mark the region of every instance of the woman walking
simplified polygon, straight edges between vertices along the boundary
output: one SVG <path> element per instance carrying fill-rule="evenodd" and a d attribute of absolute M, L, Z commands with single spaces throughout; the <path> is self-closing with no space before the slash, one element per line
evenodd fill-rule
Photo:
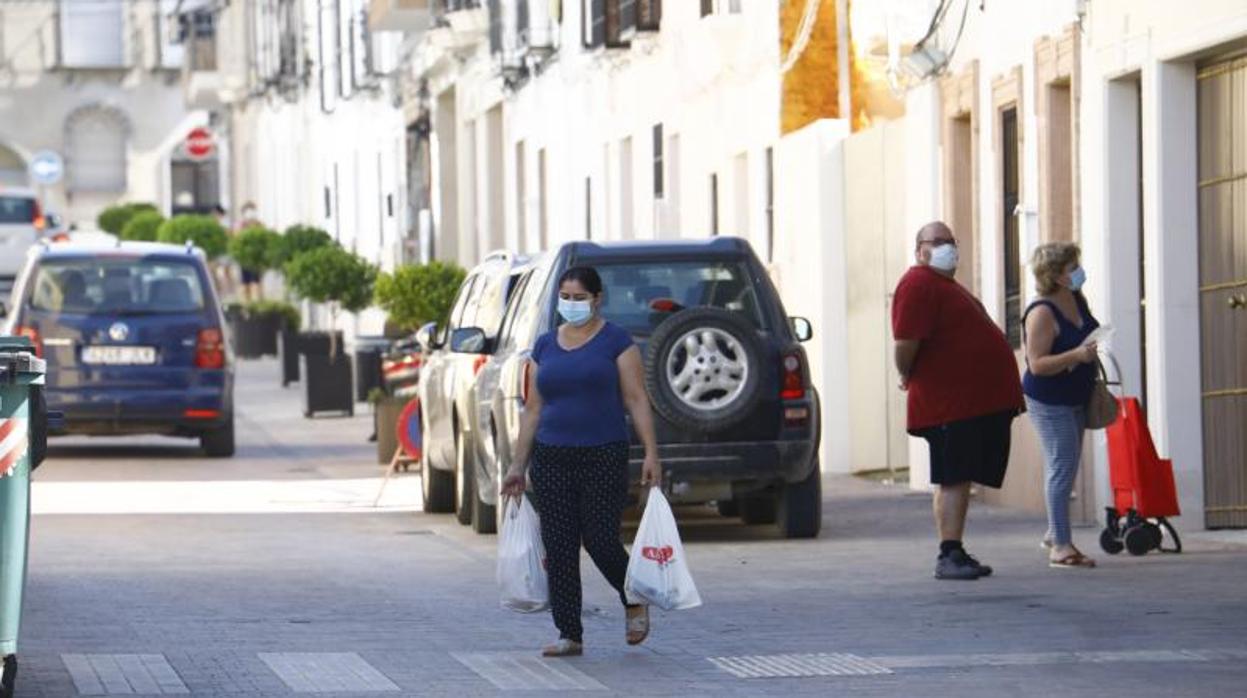
<path fill-rule="evenodd" d="M 623 589 L 629 557 L 620 540 L 620 526 L 628 489 L 629 438 L 625 413 L 629 414 L 645 449 L 641 485 L 658 485 L 661 476 L 649 399 L 644 388 L 642 358 L 628 331 L 600 317 L 603 288 L 600 276 L 592 267 L 574 267 L 564 272 L 559 281 L 558 312 L 564 323 L 535 341 L 527 395 L 514 461 L 503 482 L 503 495 L 523 495 L 527 466 L 541 523 L 554 622 L 559 633 L 559 641 L 543 649 L 544 656 L 575 656 L 583 653 L 581 616 L 580 547 L 582 542 L 597 567 L 619 594 L 626 611 L 626 639 L 629 644 L 643 643 L 649 632 L 648 607 L 627 604 Z"/>
<path fill-rule="evenodd" d="M 1092 568 L 1096 563 L 1073 545 L 1070 524 L 1069 501 L 1079 466 L 1086 423 L 1086 405 L 1092 393 L 1096 377 L 1097 345 L 1086 340 L 1099 325 L 1081 291 L 1087 275 L 1080 265 L 1080 248 L 1073 243 L 1055 242 L 1039 246 L 1034 253 L 1031 266 L 1040 296 L 1027 309 L 1023 317 L 1027 369 L 1024 376 L 1023 385 L 1028 412 L 1041 441 L 1045 457 L 1046 483 L 1045 489 L 1049 527 L 1043 543 L 1049 550 L 1049 565 L 1055 568 Z"/>

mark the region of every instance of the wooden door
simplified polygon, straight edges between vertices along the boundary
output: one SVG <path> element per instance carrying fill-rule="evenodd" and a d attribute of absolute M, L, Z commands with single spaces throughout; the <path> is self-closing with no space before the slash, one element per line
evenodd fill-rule
<path fill-rule="evenodd" d="M 1198 73 L 1199 215 L 1204 467 L 1205 479 L 1205 517 L 1208 528 L 1247 527 L 1247 54 L 1216 60 L 1202 66 Z"/>

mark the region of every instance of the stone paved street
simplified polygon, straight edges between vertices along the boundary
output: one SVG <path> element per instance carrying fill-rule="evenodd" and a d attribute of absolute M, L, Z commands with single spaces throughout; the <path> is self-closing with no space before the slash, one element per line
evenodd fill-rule
<path fill-rule="evenodd" d="M 60 698 L 95 693 L 285 696 L 308 691 L 332 695 L 478 696 L 586 691 L 612 695 L 1241 696 L 1247 681 L 1247 548 L 1192 535 L 1185 554 L 1104 558 L 1090 529 L 1076 530 L 1076 539 L 1102 562 L 1094 571 L 1050 570 L 1037 544 L 1044 526 L 1034 517 L 976 507 L 968 537 L 971 551 L 998 570 L 993 578 L 963 584 L 932 580 L 933 543 L 926 495 L 850 478 L 828 480 L 823 537 L 813 542 L 783 542 L 767 527 L 747 527 L 696 511 L 681 512 L 687 550 L 705 607 L 656 616 L 651 640 L 637 649 L 624 646 L 622 613 L 607 586 L 585 560 L 587 655 L 575 660 L 541 661 L 534 650 L 555 636 L 547 615 L 524 616 L 499 609 L 493 569 L 494 537 L 477 537 L 448 516 L 419 513 L 418 478 L 412 473 L 393 482 L 379 508 L 371 507 L 381 472 L 367 439 L 370 417 L 302 419 L 296 386 L 282 391 L 273 361 L 243 364 L 239 384 L 239 454 L 230 462 L 199 458 L 189 442 L 63 440 L 38 475 L 18 695 Z"/>

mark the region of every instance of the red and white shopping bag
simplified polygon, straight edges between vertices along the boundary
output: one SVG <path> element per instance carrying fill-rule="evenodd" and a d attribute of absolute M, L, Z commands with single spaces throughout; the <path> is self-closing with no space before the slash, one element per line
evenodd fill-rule
<path fill-rule="evenodd" d="M 625 592 L 629 603 L 647 603 L 666 610 L 687 609 L 701 605 L 702 601 L 689 571 L 675 518 L 668 502 L 659 489 L 655 486 L 649 492 L 645 508 L 631 552 L 625 583 Z"/>

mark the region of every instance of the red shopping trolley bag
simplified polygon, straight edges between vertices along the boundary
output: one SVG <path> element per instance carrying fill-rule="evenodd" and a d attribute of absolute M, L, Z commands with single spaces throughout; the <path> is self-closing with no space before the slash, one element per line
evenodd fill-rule
<path fill-rule="evenodd" d="M 1166 518 L 1180 514 L 1171 460 L 1159 458 L 1138 398 L 1129 397 L 1118 398 L 1119 410 L 1118 419 L 1106 429 L 1109 461 L 1110 481 L 1114 497 L 1114 506 L 1108 508 L 1106 526 L 1101 535 L 1101 547 L 1107 552 L 1116 554 L 1124 548 L 1138 556 L 1155 549 L 1180 553 L 1181 544 L 1176 532 Z M 1171 539 L 1172 548 L 1162 546 L 1165 535 Z"/>

